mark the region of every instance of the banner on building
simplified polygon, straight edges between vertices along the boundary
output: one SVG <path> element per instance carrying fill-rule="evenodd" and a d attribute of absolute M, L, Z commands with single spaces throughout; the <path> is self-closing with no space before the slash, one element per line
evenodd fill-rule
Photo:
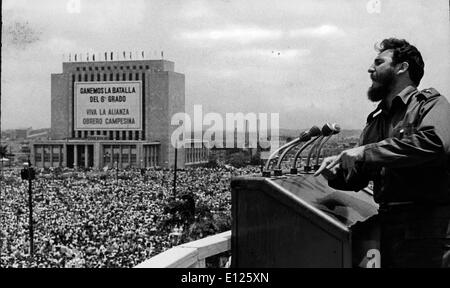
<path fill-rule="evenodd" d="M 142 130 L 142 81 L 117 81 L 115 82 L 76 82 L 74 86 L 75 104 L 75 130 Z"/>

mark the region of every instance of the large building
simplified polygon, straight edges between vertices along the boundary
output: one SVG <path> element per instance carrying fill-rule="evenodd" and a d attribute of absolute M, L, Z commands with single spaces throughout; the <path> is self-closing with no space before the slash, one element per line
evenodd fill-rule
<path fill-rule="evenodd" d="M 170 125 L 172 114 L 185 111 L 185 76 L 174 71 L 174 63 L 166 60 L 126 60 L 120 61 L 86 62 L 63 62 L 63 73 L 51 74 L 51 121 L 50 140 L 33 142 L 31 156 L 36 167 L 102 168 L 106 166 L 119 168 L 136 167 L 174 167 L 175 149 L 171 144 L 171 134 L 178 127 Z M 206 162 L 208 157 L 208 151 L 204 148 L 182 148 L 177 150 L 177 167 Z"/>

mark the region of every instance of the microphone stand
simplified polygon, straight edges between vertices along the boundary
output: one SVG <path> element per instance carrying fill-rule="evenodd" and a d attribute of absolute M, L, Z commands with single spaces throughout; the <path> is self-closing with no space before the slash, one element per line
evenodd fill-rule
<path fill-rule="evenodd" d="M 318 136 L 310 140 L 306 143 L 297 151 L 295 155 L 293 164 L 293 168 L 291 168 L 291 174 L 297 174 L 298 171 L 297 170 L 296 166 L 297 160 L 306 147 L 307 147 L 313 143 L 322 136 Z"/>
<path fill-rule="evenodd" d="M 301 140 L 301 138 L 299 137 L 287 143 L 280 147 L 271 154 L 265 164 L 265 167 L 263 172 L 263 176 L 268 177 L 270 176 L 270 171 L 268 171 L 268 169 L 270 162 L 275 155 L 280 151 L 290 146 L 295 144 Z"/>
<path fill-rule="evenodd" d="M 285 149 L 279 158 L 276 166 L 278 168 L 276 169 L 281 169 L 281 163 L 287 153 L 293 149 L 297 144 L 303 142 L 299 140 L 301 139 L 299 139 L 298 143 L 295 143 L 289 147 Z"/>
<path fill-rule="evenodd" d="M 318 142 L 312 147 L 308 154 L 307 163 L 306 161 L 306 166 L 304 167 L 304 171 L 307 172 L 311 171 L 310 161 L 313 151 L 315 151 L 320 144 L 322 140 L 323 140 L 325 136 L 321 135 L 323 136 L 318 137 L 320 138 Z"/>
<path fill-rule="evenodd" d="M 319 167 L 319 162 L 320 152 L 324 145 L 332 136 L 333 135 L 331 135 L 326 138 L 325 139 L 325 140 L 321 142 L 319 148 L 317 150 L 315 165 L 314 166 L 314 170 L 317 170 Z"/>

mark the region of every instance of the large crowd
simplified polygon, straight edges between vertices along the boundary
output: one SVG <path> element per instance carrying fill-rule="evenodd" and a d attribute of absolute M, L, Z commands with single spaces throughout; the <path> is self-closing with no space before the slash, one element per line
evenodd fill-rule
<path fill-rule="evenodd" d="M 30 256 L 29 235 L 28 181 L 21 179 L 19 170 L 3 171 L 0 198 L 0 267 L 132 267 L 151 257 L 177 245 L 231 229 L 231 204 L 230 181 L 231 176 L 258 173 L 259 167 L 234 168 L 226 166 L 211 168 L 189 168 L 178 171 L 175 190 L 173 185 L 174 172 L 170 170 L 144 169 L 81 171 L 69 170 L 39 171 L 32 183 L 33 209 L 34 253 Z"/>

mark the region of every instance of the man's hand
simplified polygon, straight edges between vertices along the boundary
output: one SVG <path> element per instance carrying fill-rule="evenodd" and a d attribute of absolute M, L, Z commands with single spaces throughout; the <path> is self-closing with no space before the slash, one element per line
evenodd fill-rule
<path fill-rule="evenodd" d="M 316 177 L 320 175 L 321 173 L 327 180 L 331 180 L 335 178 L 337 174 L 337 170 L 338 166 L 327 168 L 331 164 L 335 162 L 335 161 L 339 156 L 337 155 L 335 156 L 328 157 L 323 160 L 321 165 L 319 169 L 315 172 L 314 176 Z"/>
<path fill-rule="evenodd" d="M 315 172 L 314 177 L 324 173 L 324 177 L 328 179 L 327 175 L 329 175 L 333 168 L 338 167 L 339 164 L 341 168 L 348 170 L 347 177 L 347 181 L 353 173 L 355 167 L 355 163 L 363 160 L 364 152 L 364 146 L 360 146 L 355 148 L 349 149 L 342 152 L 337 156 L 328 157 L 323 160 L 322 164 L 319 169 Z"/>

